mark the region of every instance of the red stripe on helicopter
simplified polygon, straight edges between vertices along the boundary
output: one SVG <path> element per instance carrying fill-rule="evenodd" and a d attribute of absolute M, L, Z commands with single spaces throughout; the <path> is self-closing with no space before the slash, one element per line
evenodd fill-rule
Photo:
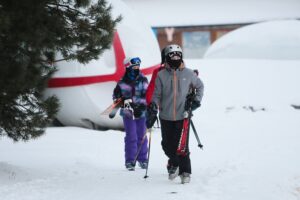
<path fill-rule="evenodd" d="M 116 65 L 116 70 L 114 74 L 104 75 L 91 76 L 79 77 L 69 77 L 51 78 L 48 82 L 48 88 L 65 87 L 79 86 L 84 85 L 98 83 L 113 81 L 118 81 L 123 75 L 125 71 L 124 67 L 123 66 L 123 61 L 125 57 L 125 53 L 119 36 L 117 32 L 115 32 L 113 42 L 113 46 L 115 55 Z M 152 73 L 152 71 L 156 68 L 160 66 L 158 63 L 157 65 L 149 67 L 145 69 L 141 69 L 141 72 L 145 75 L 153 74 Z"/>

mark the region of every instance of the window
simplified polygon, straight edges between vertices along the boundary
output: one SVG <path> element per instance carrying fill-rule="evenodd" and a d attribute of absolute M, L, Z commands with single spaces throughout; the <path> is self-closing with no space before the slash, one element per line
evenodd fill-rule
<path fill-rule="evenodd" d="M 183 44 L 184 58 L 202 58 L 208 47 L 210 46 L 211 42 L 210 32 L 208 31 L 197 31 L 193 32 L 183 32 Z"/>

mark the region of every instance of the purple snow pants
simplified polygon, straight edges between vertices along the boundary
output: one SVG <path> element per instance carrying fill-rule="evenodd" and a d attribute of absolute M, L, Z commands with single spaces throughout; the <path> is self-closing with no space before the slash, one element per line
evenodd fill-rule
<path fill-rule="evenodd" d="M 131 162 L 133 162 L 137 153 L 138 149 L 141 144 L 144 134 L 145 136 L 146 130 L 145 117 L 140 118 L 133 120 L 132 118 L 124 117 L 123 118 L 124 126 L 126 135 L 124 139 L 125 143 L 125 161 L 126 163 Z M 146 136 L 143 142 L 142 147 L 139 154 L 137 158 L 137 161 L 142 162 L 147 161 L 147 155 L 148 149 L 147 145 L 148 141 Z"/>

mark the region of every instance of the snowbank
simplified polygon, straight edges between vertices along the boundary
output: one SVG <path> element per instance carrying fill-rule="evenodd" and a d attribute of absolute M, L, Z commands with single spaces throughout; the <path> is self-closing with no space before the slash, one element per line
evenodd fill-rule
<path fill-rule="evenodd" d="M 289 60 L 296 59 L 300 59 L 300 21 L 294 20 L 284 20 L 280 21 L 276 21 L 260 23 L 243 27 L 239 29 L 233 31 L 225 35 L 212 44 L 203 57 L 205 58 L 213 59 L 218 58 L 228 58 L 257 59 L 284 59 Z"/>

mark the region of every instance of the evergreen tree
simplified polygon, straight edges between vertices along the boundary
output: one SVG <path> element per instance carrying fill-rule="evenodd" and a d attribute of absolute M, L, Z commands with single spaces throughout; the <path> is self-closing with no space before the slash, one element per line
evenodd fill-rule
<path fill-rule="evenodd" d="M 15 141 L 35 138 L 43 134 L 45 128 L 53 119 L 58 110 L 58 100 L 54 96 L 44 100 L 42 95 L 48 80 L 55 70 L 56 55 L 62 55 L 60 59 L 69 60 L 76 60 L 82 63 L 86 63 L 93 59 L 97 59 L 104 50 L 109 48 L 112 42 L 114 28 L 121 18 L 112 19 L 111 12 L 112 7 L 104 0 L 99 0 L 91 5 L 90 0 L 0 0 L 0 136 L 7 136 L 11 138 Z"/>

